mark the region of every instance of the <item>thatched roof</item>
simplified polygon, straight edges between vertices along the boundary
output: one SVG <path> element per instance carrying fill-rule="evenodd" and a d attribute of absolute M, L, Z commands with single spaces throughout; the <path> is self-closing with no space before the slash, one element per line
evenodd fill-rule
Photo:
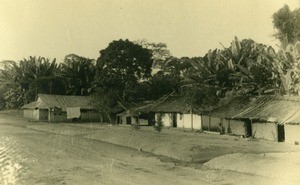
<path fill-rule="evenodd" d="M 131 106 L 131 107 L 118 114 L 119 115 L 129 115 L 136 116 L 142 113 L 148 113 L 148 111 L 146 111 L 146 109 L 152 106 L 154 102 L 152 101 L 143 101 L 145 102 L 140 102 L 136 104 L 132 105 Z"/>
<path fill-rule="evenodd" d="M 186 113 L 191 111 L 192 107 L 191 103 L 186 98 L 178 96 L 170 96 L 165 99 L 162 98 L 161 101 L 159 101 L 155 103 L 150 107 L 147 108 L 149 108 L 151 112 L 157 112 L 174 113 L 172 112 Z"/>
<path fill-rule="evenodd" d="M 252 97 L 252 98 L 248 96 L 240 97 L 235 98 L 234 100 L 212 111 L 211 115 L 225 118 L 240 119 L 246 119 L 244 118 L 255 120 L 272 122 L 276 122 L 280 124 L 289 123 L 300 123 L 300 97 L 288 96 L 282 96 L 271 95 L 265 96 Z"/>
<path fill-rule="evenodd" d="M 142 101 L 144 102 L 140 102 L 133 106 L 128 109 L 132 112 L 146 112 L 143 110 L 145 110 L 151 107 L 156 102 L 152 101 Z"/>
<path fill-rule="evenodd" d="M 248 105 L 251 101 L 251 97 L 247 96 L 238 96 L 240 97 L 236 97 L 231 100 L 221 104 L 221 105 L 211 111 L 207 112 L 206 114 L 223 118 L 234 118 L 237 114 L 241 113 L 241 111 L 245 110 L 249 107 Z"/>
<path fill-rule="evenodd" d="M 168 95 L 170 96 L 165 96 L 156 101 L 151 104 L 145 105 L 143 106 L 136 110 L 138 110 L 142 112 L 153 112 L 172 113 L 190 113 L 191 111 L 195 113 L 196 112 L 198 113 L 204 110 L 204 108 L 201 106 L 191 102 L 190 98 L 176 95 Z M 208 108 L 209 107 L 205 107 L 205 109 Z"/>
<path fill-rule="evenodd" d="M 82 109 L 93 109 L 92 105 L 91 104 L 91 98 L 87 96 L 77 96 L 57 95 L 53 95 L 43 94 L 39 94 L 38 97 L 37 101 L 27 104 L 22 107 L 24 109 L 37 109 L 35 108 L 43 109 L 54 108 L 54 107 L 66 110 L 67 107 L 79 107 Z"/>

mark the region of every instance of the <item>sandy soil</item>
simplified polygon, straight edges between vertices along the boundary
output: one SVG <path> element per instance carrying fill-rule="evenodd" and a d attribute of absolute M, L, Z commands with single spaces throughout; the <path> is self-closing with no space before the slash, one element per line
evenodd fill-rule
<path fill-rule="evenodd" d="M 0 184 L 272 184 L 280 182 L 284 184 L 299 184 L 299 170 L 292 170 L 296 173 L 291 173 L 290 169 L 300 169 L 299 158 L 300 146 L 283 143 L 277 143 L 260 140 L 250 140 L 229 136 L 224 136 L 172 129 L 163 129 L 162 133 L 158 134 L 150 127 L 143 127 L 139 130 L 135 130 L 129 126 L 118 126 L 106 124 L 89 123 L 79 124 L 58 124 L 38 122 L 29 122 L 22 118 L 21 112 L 11 111 L 0 112 Z"/>

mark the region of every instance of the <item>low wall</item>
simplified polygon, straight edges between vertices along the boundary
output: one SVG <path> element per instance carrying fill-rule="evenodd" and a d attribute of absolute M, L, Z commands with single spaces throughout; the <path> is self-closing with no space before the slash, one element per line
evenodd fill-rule
<path fill-rule="evenodd" d="M 81 117 L 79 121 L 80 122 L 97 122 L 101 121 L 101 118 L 102 114 L 92 111 L 84 111 L 86 112 L 81 112 Z M 72 119 L 67 119 L 67 112 L 63 111 L 64 112 L 51 112 L 50 115 L 51 115 L 49 121 L 52 122 L 56 123 L 63 122 L 72 122 Z"/>
<path fill-rule="evenodd" d="M 219 126 L 221 126 L 218 124 L 222 123 L 222 119 L 218 117 L 213 117 L 202 115 L 201 117 L 202 123 L 201 121 L 201 126 L 203 130 L 208 131 L 219 132 L 220 130 Z"/>
<path fill-rule="evenodd" d="M 210 120 L 209 116 L 203 115 L 202 116 L 202 129 L 206 131 L 209 131 L 210 130 L 209 125 L 210 124 L 209 121 Z"/>
<path fill-rule="evenodd" d="M 202 125 L 201 122 L 201 116 L 196 114 L 179 114 L 178 112 L 177 117 L 177 127 L 180 128 L 185 128 L 192 129 L 193 126 L 193 129 L 198 129 L 198 130 L 202 129 L 201 126 Z"/>
<path fill-rule="evenodd" d="M 182 114 L 178 113 L 177 116 L 177 127 L 180 128 L 184 128 L 184 122 L 185 122 L 184 118 L 184 114 Z"/>
<path fill-rule="evenodd" d="M 278 140 L 277 133 L 277 127 L 276 123 L 252 123 L 252 136 L 253 134 L 255 138 L 258 138 L 267 140 L 272 141 L 276 141 Z"/>
<path fill-rule="evenodd" d="M 48 119 L 48 110 L 44 109 L 24 109 L 23 112 L 23 117 L 28 118 L 31 120 L 36 120 L 47 121 Z"/>
<path fill-rule="evenodd" d="M 221 118 L 220 121 L 222 125 L 223 129 L 223 133 L 226 134 L 232 134 L 230 132 L 232 131 L 229 129 L 228 128 L 230 124 L 230 120 L 224 119 L 226 118 Z"/>
<path fill-rule="evenodd" d="M 92 111 L 88 111 L 86 112 L 82 112 L 81 115 L 81 121 L 101 121 L 102 117 L 102 114 Z"/>
<path fill-rule="evenodd" d="M 38 110 L 28 109 L 24 109 L 23 112 L 23 117 L 26 118 L 30 119 L 31 120 L 38 120 L 39 119 L 38 114 Z"/>
<path fill-rule="evenodd" d="M 193 114 L 193 129 L 202 130 L 202 123 L 201 120 L 202 122 L 201 115 Z"/>
<path fill-rule="evenodd" d="M 285 127 L 285 142 L 292 143 L 294 143 L 296 141 L 300 142 L 300 125 L 294 125 L 286 124 Z"/>
<path fill-rule="evenodd" d="M 245 135 L 245 130 L 244 123 L 243 121 L 235 120 L 229 120 L 228 124 L 229 123 L 227 130 L 230 133 L 234 135 Z"/>
<path fill-rule="evenodd" d="M 171 118 L 172 114 L 170 113 L 156 113 L 155 116 L 155 120 L 158 121 L 158 116 L 161 115 L 162 122 L 165 128 L 166 127 L 172 127 L 172 116 Z"/>
<path fill-rule="evenodd" d="M 219 125 L 221 122 L 221 118 L 217 117 L 211 117 L 210 122 L 210 131 L 219 132 L 220 128 L 219 129 L 220 125 Z"/>

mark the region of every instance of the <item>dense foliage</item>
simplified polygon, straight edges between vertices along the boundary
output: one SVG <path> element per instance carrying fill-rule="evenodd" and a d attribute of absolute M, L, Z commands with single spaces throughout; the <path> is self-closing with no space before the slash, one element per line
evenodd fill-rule
<path fill-rule="evenodd" d="M 90 59 L 79 56 L 74 54 L 71 54 L 66 56 L 62 64 L 61 65 L 61 75 L 64 80 L 65 78 L 67 92 L 66 93 L 70 95 L 87 95 L 89 94 L 89 90 L 91 87 L 93 83 L 95 74 L 95 63 L 93 59 Z"/>
<path fill-rule="evenodd" d="M 292 11 L 285 6 L 273 14 L 273 23 L 277 31 L 275 35 L 283 45 L 277 52 L 271 47 L 256 42 L 250 39 L 239 40 L 236 36 L 229 46 L 221 49 L 210 50 L 202 57 L 187 57 L 177 58 L 172 56 L 165 43 L 150 43 L 145 40 L 132 42 L 128 40 L 119 40 L 113 41 L 104 49 L 100 51 L 100 55 L 97 61 L 73 54 L 67 55 L 64 60 L 59 64 L 54 60 L 47 59 L 42 57 L 29 57 L 18 62 L 10 61 L 2 61 L 0 68 L 0 108 L 19 108 L 26 103 L 35 100 L 38 93 L 77 95 L 91 95 L 94 99 L 94 106 L 109 117 L 109 113 L 113 110 L 116 105 L 126 105 L 146 100 L 155 100 L 167 94 L 174 93 L 187 97 L 193 102 L 206 105 L 233 98 L 237 95 L 280 94 L 300 95 L 300 33 L 299 29 L 300 13 L 299 9 Z"/>
<path fill-rule="evenodd" d="M 105 91 L 111 90 L 118 91 L 116 98 L 120 101 L 133 101 L 132 95 L 136 87 L 140 81 L 145 80 L 151 77 L 151 69 L 153 61 L 151 52 L 143 47 L 128 40 L 119 40 L 111 42 L 107 48 L 100 51 L 100 56 L 97 60 L 96 67 L 97 73 L 95 77 L 95 83 L 96 87 L 104 90 Z"/>
<path fill-rule="evenodd" d="M 287 5 L 283 5 L 285 6 L 283 7 L 273 14 L 273 23 L 274 27 L 278 30 L 275 36 L 280 40 L 284 48 L 288 43 L 293 44 L 300 40 L 300 8 L 296 9 L 292 12 Z"/>
<path fill-rule="evenodd" d="M 38 93 L 57 94 L 65 94 L 65 89 L 63 83 L 63 79 L 59 77 L 60 70 L 55 60 L 49 61 L 51 60 L 41 57 L 29 57 L 29 59 L 24 59 L 19 62 L 9 61 L 2 61 L 3 69 L 0 70 L 0 91 L 3 92 L 3 96 L 5 107 L 10 108 L 14 108 L 19 107 L 26 103 L 33 101 L 36 97 Z"/>

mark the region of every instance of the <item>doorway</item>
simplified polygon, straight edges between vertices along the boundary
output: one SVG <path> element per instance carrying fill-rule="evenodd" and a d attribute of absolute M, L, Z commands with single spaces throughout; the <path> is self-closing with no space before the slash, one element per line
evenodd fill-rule
<path fill-rule="evenodd" d="M 278 142 L 284 142 L 285 140 L 285 134 L 284 125 L 277 124 L 277 128 L 278 138 Z"/>
<path fill-rule="evenodd" d="M 126 124 L 130 125 L 132 122 L 131 117 L 127 116 L 129 117 L 126 117 Z"/>
<path fill-rule="evenodd" d="M 244 119 L 245 133 L 245 137 L 248 137 L 246 138 L 251 137 L 252 137 L 252 127 L 251 120 L 247 119 L 245 121 Z"/>
<path fill-rule="evenodd" d="M 173 127 L 177 127 L 177 117 L 176 113 L 172 113 L 172 125 Z"/>

